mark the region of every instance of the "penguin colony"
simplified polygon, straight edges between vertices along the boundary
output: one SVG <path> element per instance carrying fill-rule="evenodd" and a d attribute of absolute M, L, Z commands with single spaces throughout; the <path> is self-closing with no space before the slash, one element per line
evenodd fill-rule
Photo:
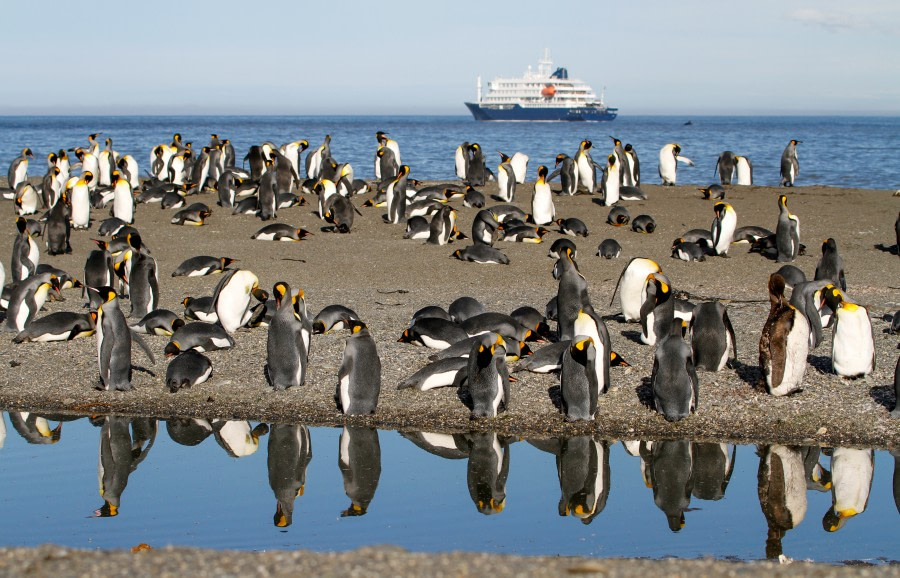
<path fill-rule="evenodd" d="M 330 135 L 315 149 L 302 139 L 278 146 L 270 142 L 250 147 L 239 168 L 231 141 L 214 136 L 198 151 L 176 133 L 171 142 L 153 147 L 144 179 L 135 158 L 115 151 L 110 137 L 102 150 L 95 134 L 88 136 L 88 145 L 47 154 L 47 172 L 38 188 L 28 180 L 30 147 L 11 163 L 8 176 L 17 219 L 9 282 L 3 291 L 4 330 L 15 334 L 16 341 L 52 341 L 97 336 L 99 390 L 130 390 L 134 342 L 154 364 L 153 352 L 141 334 L 169 336 L 164 352 L 171 359 L 164 383 L 171 392 L 205 382 L 214 370 L 204 352 L 237 346 L 242 329 L 259 326 L 269 333 L 264 377 L 276 391 L 305 385 L 312 335 L 347 330 L 348 338 L 335 382 L 335 408 L 346 415 L 375 413 L 381 387 L 381 360 L 371 331 L 349 306 L 332 305 L 313 315 L 306 310 L 304 291 L 277 280 L 269 292 L 249 268 L 230 268 L 236 259 L 214 256 L 192 256 L 173 269 L 172 276 L 220 275 L 210 297 L 185 297 L 183 318 L 159 305 L 160 268 L 138 230 L 140 205 L 157 204 L 172 212 L 172 225 L 205 226 L 213 213 L 207 201 L 189 202 L 188 197 L 215 201 L 221 212 L 273 220 L 281 210 L 309 204 L 322 222 L 321 231 L 349 235 L 356 218 L 371 218 L 357 207 L 356 196 L 371 194 L 362 207 L 382 207 L 384 224 L 405 226 L 405 237 L 440 246 L 469 239 L 469 244 L 449 256 L 480 264 L 509 264 L 497 242 L 541 243 L 554 225 L 562 236 L 549 251 L 558 288 L 542 312 L 531 306 L 511 312 L 489 311 L 473 297 L 452 302 L 446 311 L 438 303 L 418 311 L 398 340 L 438 350 L 432 362 L 398 385 L 402 389 L 456 388 L 473 419 L 494 417 L 515 407 L 515 381 L 506 362 L 518 361 L 511 372 L 557 373 L 560 385 L 549 396 L 567 421 L 594 420 L 599 399 L 611 386 L 611 367 L 628 366 L 615 351 L 603 317 L 597 310 L 578 266 L 575 240 L 591 233 L 579 217 L 558 215 L 552 196 L 587 193 L 610 209 L 607 224 L 651 235 L 657 227 L 652 215 L 631 216 L 621 201 L 648 198 L 640 188 L 640 166 L 635 148 L 611 136 L 614 148 L 602 164 L 592 160 L 593 142 L 582 139 L 573 157 L 559 153 L 552 166 L 539 165 L 530 207 L 516 190 L 529 176 L 527 155 L 499 153 L 500 163 L 492 170 L 479 143 L 464 143 L 455 149 L 456 173 L 463 182 L 425 186 L 401 160 L 399 144 L 382 131 L 375 134 L 374 182 L 355 178 L 353 166 L 333 159 Z M 759 348 L 760 381 L 772 396 L 801 391 L 808 352 L 820 344 L 824 329 L 832 328 L 832 370 L 846 378 L 866 377 L 876 368 L 872 328 L 866 308 L 850 299 L 836 239 L 827 239 L 812 282 L 797 268 L 772 273 L 768 287 L 771 310 L 763 325 Z M 608 307 L 618 298 L 623 320 L 640 324 L 640 341 L 654 348 L 650 406 L 671 422 L 695 412 L 702 396 L 697 370 L 722 371 L 737 358 L 735 332 L 723 302 L 694 303 L 682 298 L 658 261 L 636 256 L 624 267 Z M 790 263 L 803 253 L 798 216 L 789 212 L 787 195 L 778 197 L 775 232 L 760 226 L 738 227 L 738 211 L 724 200 L 729 185 L 752 185 L 752 166 L 747 158 L 725 150 L 715 164 L 722 184 L 700 189 L 704 198 L 716 200 L 710 229 L 691 229 L 672 243 L 672 258 L 700 262 L 726 256 L 737 242 L 779 263 Z M 43 263 L 35 236 L 42 236 L 49 255 L 73 252 L 73 230 L 94 228 L 110 240 L 98 240 L 86 257 L 83 282 Z M 91 313 L 61 312 L 37 316 L 46 299 L 80 286 Z M 262 241 L 300 242 L 313 232 L 276 222 L 262 226 L 251 238 Z M 664 185 L 676 185 L 678 162 L 693 166 L 674 142 L 659 152 L 659 174 Z M 781 158 L 782 186 L 792 187 L 799 173 L 796 140 L 791 140 Z M 478 210 L 468 236 L 460 228 L 456 201 Z M 597 248 L 597 256 L 618 259 L 623 247 L 609 238 Z M 490 198 L 476 188 L 496 180 L 498 193 Z M 549 184 L 558 178 L 562 187 L 554 192 Z M 533 355 L 528 342 L 543 344 Z M 74 233 L 81 251 L 88 245 Z M 123 299 L 129 300 L 128 325 Z M 42 218 L 28 222 L 42 208 Z"/>

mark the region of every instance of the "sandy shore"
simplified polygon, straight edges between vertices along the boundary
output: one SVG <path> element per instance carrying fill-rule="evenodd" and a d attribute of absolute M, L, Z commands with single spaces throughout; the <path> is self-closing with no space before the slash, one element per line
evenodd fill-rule
<path fill-rule="evenodd" d="M 252 216 L 234 216 L 216 206 L 212 194 L 190 198 L 214 207 L 207 227 L 182 227 L 169 224 L 170 211 L 151 204 L 138 206 L 136 225 L 160 265 L 161 306 L 182 314 L 182 298 L 210 294 L 218 277 L 172 278 L 170 274 L 184 259 L 197 255 L 229 256 L 257 274 L 265 289 L 282 280 L 304 289 L 312 313 L 334 302 L 352 307 L 368 325 L 376 338 L 384 368 L 381 400 L 375 416 L 347 420 L 385 428 L 442 431 L 485 429 L 529 437 L 591 433 L 608 439 L 688 438 L 900 448 L 900 421 L 888 417 L 894 403 L 893 378 L 898 342 L 884 317 L 900 308 L 900 265 L 896 254 L 874 248 L 879 244 L 892 245 L 900 199 L 888 191 L 798 187 L 789 191 L 789 207 L 801 221 L 801 239 L 809 251 L 794 263 L 812 277 L 824 238 L 835 237 L 845 262 L 849 296 L 869 307 L 875 334 L 877 369 L 867 380 L 848 381 L 830 373 L 830 337 L 810 354 L 804 392 L 785 398 L 772 398 L 758 387 L 758 341 L 768 310 L 766 279 L 779 265 L 735 244 L 728 259 L 714 258 L 702 263 L 687 263 L 670 258 L 671 241 L 690 228 L 710 228 L 714 203 L 702 200 L 695 187 L 664 188 L 645 185 L 649 200 L 624 202 L 633 217 L 646 212 L 654 217 L 659 229 L 649 236 L 605 224 L 608 211 L 589 196 L 555 198 L 559 217 L 577 216 L 587 223 L 591 236 L 578 239 L 578 262 L 597 310 L 606 316 L 613 346 L 633 367 L 612 369 L 613 390 L 602 398 L 595 423 L 565 424 L 546 393 L 557 381 L 551 376 L 522 373 L 513 387 L 511 409 L 500 418 L 473 422 L 453 391 L 396 391 L 396 384 L 426 364 L 430 350 L 396 342 L 415 310 L 432 303 L 446 307 L 457 296 L 472 295 L 489 309 L 506 313 L 525 304 L 541 310 L 557 290 L 546 251 L 560 233 L 548 234 L 543 245 L 498 242 L 512 263 L 508 266 L 477 265 L 448 258 L 461 244 L 433 246 L 402 239 L 404 227 L 381 223 L 382 209 L 363 209 L 350 235 L 325 234 L 310 205 L 279 211 L 277 221 L 307 228 L 316 234 L 299 243 L 253 242 L 249 237 L 264 224 Z M 0 407 L 61 412 L 220 417 L 324 425 L 344 422 L 332 400 L 345 337 L 342 333 L 313 338 L 307 387 L 273 393 L 263 378 L 267 329 L 239 330 L 235 349 L 209 353 L 214 365 L 213 377 L 201 386 L 171 395 L 164 387 L 166 337 L 147 337 L 158 359 L 154 366 L 135 347 L 134 391 L 123 393 L 97 391 L 96 338 L 59 343 L 15 344 L 0 338 Z M 726 300 L 738 339 L 739 368 L 700 375 L 700 405 L 695 416 L 670 425 L 646 406 L 653 349 L 638 342 L 639 326 L 621 322 L 618 300 L 608 306 L 619 272 L 635 255 L 657 259 L 675 287 L 692 295 Z M 778 188 L 733 186 L 726 197 L 738 214 L 738 226 L 755 225 L 776 229 Z M 73 254 L 40 258 L 79 277 L 105 211 L 94 211 L 94 229 L 72 232 Z M 0 235 L 0 256 L 7 265 L 15 232 L 12 202 L 3 203 L 7 223 Z M 609 261 L 595 256 L 597 245 L 610 236 L 625 247 L 621 258 Z M 64 302 L 48 303 L 47 310 L 82 310 L 79 290 L 68 290 Z M 475 211 L 458 203 L 461 229 L 468 234 Z M 532 185 L 519 186 L 516 203 L 529 209 Z"/>
<path fill-rule="evenodd" d="M 0 549 L 0 574 L 12 576 L 34 575 L 43 576 L 121 576 L 148 575 L 164 577 L 189 575 L 200 577 L 225 576 L 407 576 L 555 576 L 570 575 L 643 577 L 649 574 L 704 576 L 807 576 L 816 577 L 845 576 L 896 576 L 899 570 L 890 566 L 834 566 L 801 562 L 782 564 L 771 562 L 742 563 L 710 560 L 645 560 L 569 558 L 565 557 L 526 557 L 472 553 L 421 554 L 390 547 L 365 548 L 341 553 L 318 553 L 305 551 L 253 553 L 170 548 L 132 553 L 128 551 L 85 551 L 53 546 L 43 546 L 35 549 Z"/>

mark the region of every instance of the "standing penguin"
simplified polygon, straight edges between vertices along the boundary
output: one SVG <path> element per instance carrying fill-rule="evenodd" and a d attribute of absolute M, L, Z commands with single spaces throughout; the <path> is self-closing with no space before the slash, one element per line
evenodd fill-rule
<path fill-rule="evenodd" d="M 140 238 L 135 235 L 129 235 L 129 240 L 132 244 L 133 250 L 127 251 L 125 261 L 130 261 L 130 270 L 127 274 L 128 291 L 131 304 L 131 310 L 130 317 L 142 318 L 157 308 L 159 299 L 159 285 L 157 264 L 154 258 L 141 250 Z"/>
<path fill-rule="evenodd" d="M 736 213 L 730 204 L 719 202 L 714 206 L 715 218 L 711 227 L 711 232 L 714 250 L 717 255 L 727 257 L 727 253 L 733 240 L 737 221 Z"/>
<path fill-rule="evenodd" d="M 534 186 L 534 192 L 532 200 L 532 217 L 536 225 L 545 225 L 554 222 L 556 217 L 555 207 L 552 198 L 551 190 L 547 181 L 548 171 L 546 166 L 540 165 L 538 169 L 538 178 Z"/>
<path fill-rule="evenodd" d="M 365 323 L 359 320 L 349 320 L 347 323 L 351 333 L 344 350 L 342 362 L 338 372 L 338 382 L 334 398 L 338 408 L 344 415 L 356 415 L 373 414 L 377 407 L 381 384 L 381 363 L 375 341 Z"/>
<path fill-rule="evenodd" d="M 464 390 L 460 392 L 460 397 L 470 410 L 472 419 L 497 416 L 509 408 L 509 379 L 506 361 L 506 349 L 504 339 L 497 333 L 486 333 L 481 341 L 475 343 L 469 355 Z"/>
<path fill-rule="evenodd" d="M 680 156 L 681 148 L 678 143 L 671 143 L 662 147 L 659 154 L 659 164 L 658 171 L 661 178 L 663 186 L 673 186 L 676 184 L 677 172 L 677 162 L 682 162 L 690 166 L 694 165 L 693 161 L 685 157 Z"/>
<path fill-rule="evenodd" d="M 410 168 L 408 165 L 401 165 L 397 175 L 393 181 L 388 185 L 385 191 L 388 212 L 385 217 L 385 221 L 392 224 L 398 224 L 405 219 L 407 199 L 407 185 Z"/>
<path fill-rule="evenodd" d="M 445 245 L 452 241 L 455 230 L 456 232 L 457 211 L 448 205 L 443 205 L 435 214 L 429 226 L 429 237 L 426 242 L 429 244 L 441 245 Z"/>
<path fill-rule="evenodd" d="M 251 295 L 264 303 L 267 299 L 267 294 L 259 289 L 257 276 L 248 270 L 234 269 L 224 274 L 216 286 L 213 293 L 213 302 L 219 324 L 230 334 L 247 323 L 251 316 Z"/>
<path fill-rule="evenodd" d="M 114 171 L 112 175 L 113 179 L 114 194 L 113 203 L 112 216 L 121 220 L 125 223 L 131 225 L 134 221 L 134 201 L 133 188 L 130 182 L 118 171 Z"/>
<path fill-rule="evenodd" d="M 734 352 L 734 359 L 737 360 L 735 333 L 727 313 L 727 309 L 721 302 L 711 302 L 701 303 L 695 306 L 690 323 L 690 340 L 695 368 L 715 372 L 719 371 L 725 367 L 730 349 Z"/>
<path fill-rule="evenodd" d="M 259 181 L 258 196 L 259 211 L 258 215 L 263 222 L 277 217 L 276 210 L 277 206 L 276 199 L 276 182 L 277 174 L 275 170 L 271 169 L 273 163 L 270 161 L 266 161 L 266 165 L 270 168 L 261 177 Z"/>
<path fill-rule="evenodd" d="M 581 311 L 590 307 L 587 281 L 579 271 L 573 257 L 573 251 L 567 247 L 557 261 L 554 269 L 559 280 L 557 295 L 558 336 L 560 340 L 574 339 L 575 335 L 575 323 Z"/>
<path fill-rule="evenodd" d="M 501 201 L 508 203 L 513 202 L 516 188 L 516 176 L 508 156 L 503 153 L 498 151 L 501 157 L 501 162 L 498 166 L 497 174 L 498 190 L 498 196 Z"/>
<path fill-rule="evenodd" d="M 716 165 L 716 170 L 719 175 L 721 185 L 731 185 L 735 173 L 737 162 L 737 156 L 731 151 L 724 151 L 718 157 Z"/>
<path fill-rule="evenodd" d="M 776 231 L 777 262 L 790 262 L 794 261 L 799 253 L 800 247 L 800 237 L 799 218 L 795 215 L 791 214 L 787 207 L 787 197 L 781 194 L 778 201 L 779 205 L 779 216 Z"/>
<path fill-rule="evenodd" d="M 781 181 L 780 185 L 783 187 L 793 187 L 795 178 L 799 173 L 799 165 L 796 145 L 802 143 L 802 141 L 792 139 L 785 148 L 781 157 L 780 166 Z"/>
<path fill-rule="evenodd" d="M 459 146 L 458 146 L 455 152 L 455 169 L 457 177 L 464 181 L 468 181 L 468 168 L 470 157 L 469 142 L 464 142 Z"/>
<path fill-rule="evenodd" d="M 654 362 L 651 378 L 654 408 L 668 421 L 675 422 L 687 417 L 698 408 L 699 383 L 693 361 L 691 348 L 683 341 L 680 323 L 672 323 L 670 333 L 662 338 L 654 352 Z"/>
<path fill-rule="evenodd" d="M 90 227 L 90 211 L 91 207 L 90 198 L 90 183 L 93 182 L 93 175 L 90 171 L 85 171 L 72 188 L 71 198 L 72 208 L 72 226 L 76 229 L 85 229 Z"/>
<path fill-rule="evenodd" d="M 770 312 L 762 331 L 759 346 L 759 363 L 765 379 L 767 392 L 776 396 L 784 396 L 800 389 L 806 368 L 806 360 L 809 348 L 809 324 L 805 316 L 787 302 L 784 296 L 785 280 L 779 273 L 773 273 L 769 278 Z"/>
<path fill-rule="evenodd" d="M 625 183 L 630 179 L 632 183 L 630 186 L 636 187 L 640 187 L 640 166 L 638 157 L 636 151 L 630 143 L 626 143 L 624 150 L 626 157 L 626 165 L 622 168 L 626 169 Z"/>
<path fill-rule="evenodd" d="M 644 298 L 640 311 L 641 334 L 640 339 L 644 344 L 655 345 L 660 340 L 668 336 L 671 331 L 670 327 L 674 321 L 675 301 L 670 283 L 667 277 L 661 273 L 652 273 L 646 278 L 645 285 L 642 291 Z"/>
<path fill-rule="evenodd" d="M 24 148 L 19 156 L 12 161 L 8 170 L 8 179 L 7 186 L 14 192 L 19 184 L 27 181 L 27 171 L 30 158 L 34 157 L 33 151 L 29 148 Z"/>
<path fill-rule="evenodd" d="M 131 378 L 131 356 L 132 334 L 126 322 L 124 314 L 120 310 L 116 293 L 111 287 L 102 287 L 97 290 L 100 303 L 97 310 L 96 333 L 98 346 L 99 384 L 98 389 L 124 391 L 132 389 Z"/>
<path fill-rule="evenodd" d="M 735 167 L 736 175 L 736 185 L 748 186 L 753 184 L 753 171 L 752 164 L 749 158 L 745 156 L 737 155 L 735 156 L 736 168 Z"/>
<path fill-rule="evenodd" d="M 642 292 L 648 275 L 662 272 L 660 267 L 654 260 L 636 257 L 631 259 L 622 272 L 609 302 L 612 306 L 616 291 L 620 289 L 620 300 L 623 316 L 626 322 L 640 321 L 640 311 L 643 301 Z"/>
<path fill-rule="evenodd" d="M 277 282 L 273 288 L 273 295 L 275 299 L 277 310 L 269 326 L 267 344 L 267 361 L 265 373 L 269 383 L 277 392 L 295 386 L 304 386 L 305 382 L 312 329 L 305 305 L 305 293 L 301 290 L 294 294 L 286 282 Z"/>
<path fill-rule="evenodd" d="M 560 391 L 562 410 L 565 415 L 565 421 L 569 422 L 581 420 L 592 421 L 596 412 L 598 399 L 595 366 L 597 362 L 597 352 L 590 337 L 579 336 L 563 351 L 560 378 Z"/>
<path fill-rule="evenodd" d="M 596 170 L 597 166 L 590 155 L 589 151 L 592 147 L 592 142 L 586 139 L 581 141 L 579 148 L 575 155 L 575 163 L 578 173 L 578 180 L 583 187 L 587 190 L 588 194 L 593 194 L 596 184 Z"/>
<path fill-rule="evenodd" d="M 595 375 L 592 381 L 597 389 L 597 397 L 606 394 L 610 387 L 610 375 L 609 371 L 611 360 L 616 354 L 612 352 L 609 334 L 603 319 L 591 307 L 579 313 L 574 324 L 574 335 L 582 337 L 590 337 L 595 353 L 594 369 Z"/>
<path fill-rule="evenodd" d="M 578 171 L 574 160 L 566 154 L 557 154 L 555 161 L 556 170 L 547 178 L 547 182 L 559 175 L 562 188 L 560 193 L 571 196 L 576 194 L 578 186 Z"/>
<path fill-rule="evenodd" d="M 35 274 L 40 260 L 40 252 L 36 242 L 32 238 L 28 230 L 26 218 L 21 217 L 16 218 L 16 225 L 18 233 L 14 240 L 13 247 L 10 270 L 11 282 L 16 283 Z"/>
<path fill-rule="evenodd" d="M 466 176 L 467 176 L 466 183 L 472 186 L 484 186 L 489 179 L 490 172 L 486 167 L 483 151 L 478 143 L 472 143 L 469 148 L 471 155 L 469 159 Z"/>
<path fill-rule="evenodd" d="M 822 300 L 834 313 L 834 321 L 832 341 L 832 366 L 835 374 L 849 378 L 866 377 L 875 370 L 875 355 L 873 331 L 867 308 L 844 300 L 843 294 L 835 286 L 829 286 L 822 290 Z"/>
<path fill-rule="evenodd" d="M 822 256 L 816 267 L 814 280 L 827 280 L 837 286 L 843 291 L 846 291 L 846 284 L 843 261 L 838 253 L 836 241 L 832 238 L 828 238 L 822 245 Z"/>
<path fill-rule="evenodd" d="M 620 195 L 621 164 L 616 154 L 610 154 L 607 158 L 606 176 L 604 181 L 605 187 L 605 193 L 604 206 L 610 206 L 614 205 L 619 201 Z"/>

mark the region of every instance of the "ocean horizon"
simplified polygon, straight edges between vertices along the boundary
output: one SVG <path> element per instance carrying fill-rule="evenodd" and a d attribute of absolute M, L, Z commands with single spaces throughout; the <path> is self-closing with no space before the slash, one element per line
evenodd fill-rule
<path fill-rule="evenodd" d="M 136 157 L 142 172 L 147 168 L 152 147 L 169 142 L 176 131 L 200 148 L 215 133 L 234 142 L 239 161 L 251 145 L 269 141 L 279 144 L 305 138 L 314 148 L 330 133 L 333 157 L 340 162 L 351 162 L 359 178 L 374 179 L 375 131 L 387 131 L 400 145 L 403 162 L 411 166 L 411 177 L 423 180 L 455 180 L 454 151 L 464 141 L 481 143 L 489 168 L 499 164 L 498 150 L 510 154 L 521 150 L 530 157 L 528 180 L 535 180 L 539 163 L 552 167 L 557 153 L 574 154 L 582 138 L 593 140 L 593 158 L 600 164 L 613 148 L 610 135 L 633 145 L 639 156 L 643 183 L 659 184 L 657 170 L 659 149 L 669 142 L 679 142 L 684 156 L 694 161 L 695 167 L 679 166 L 678 183 L 704 186 L 718 181 L 715 172 L 716 158 L 725 149 L 750 158 L 754 166 L 754 185 L 778 186 L 780 155 L 791 138 L 804 142 L 799 146 L 800 172 L 795 184 L 891 190 L 899 187 L 894 152 L 900 145 L 900 115 L 624 115 L 611 122 L 477 122 L 468 115 L 334 115 L 144 114 L 134 115 L 0 115 L 0 166 L 6 168 L 25 146 L 35 151 L 28 175 L 41 177 L 46 171 L 45 155 L 58 149 L 87 145 L 87 134 L 97 132 L 112 138 L 115 150 Z"/>

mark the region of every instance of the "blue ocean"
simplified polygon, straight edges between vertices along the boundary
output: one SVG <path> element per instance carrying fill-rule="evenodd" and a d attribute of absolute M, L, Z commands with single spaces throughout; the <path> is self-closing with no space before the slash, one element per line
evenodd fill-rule
<path fill-rule="evenodd" d="M 314 148 L 330 133 L 332 153 L 336 161 L 352 163 L 358 178 L 374 178 L 375 132 L 384 131 L 400 143 L 403 162 L 411 167 L 411 177 L 426 180 L 454 180 L 454 151 L 461 142 L 478 142 L 484 150 L 489 167 L 500 162 L 496 150 L 511 155 L 518 150 L 530 156 L 533 181 L 539 164 L 552 166 L 557 153 L 574 154 L 583 138 L 594 142 L 593 158 L 599 162 L 613 147 L 610 135 L 634 146 L 642 166 L 642 183 L 660 184 L 657 172 L 659 148 L 668 143 L 679 142 L 683 155 L 694 161 L 695 167 L 679 167 L 679 184 L 707 185 L 716 181 L 714 173 L 717 156 L 726 149 L 750 158 L 754 167 L 754 185 L 778 185 L 780 154 L 791 139 L 803 141 L 798 147 L 800 172 L 795 184 L 894 190 L 900 187 L 895 155 L 900 147 L 900 117 L 836 116 L 623 116 L 609 123 L 552 122 L 548 123 L 504 123 L 477 122 L 467 116 L 69 116 L 60 117 L 34 116 L 0 117 L 0 166 L 5 170 L 24 147 L 32 148 L 36 156 L 28 172 L 32 177 L 44 174 L 46 153 L 65 148 L 87 145 L 87 134 L 98 132 L 112 139 L 116 151 L 133 155 L 145 171 L 153 145 L 171 141 L 176 131 L 199 147 L 209 142 L 211 132 L 234 142 L 239 160 L 251 145 L 269 141 L 279 144 L 305 138 Z"/>

